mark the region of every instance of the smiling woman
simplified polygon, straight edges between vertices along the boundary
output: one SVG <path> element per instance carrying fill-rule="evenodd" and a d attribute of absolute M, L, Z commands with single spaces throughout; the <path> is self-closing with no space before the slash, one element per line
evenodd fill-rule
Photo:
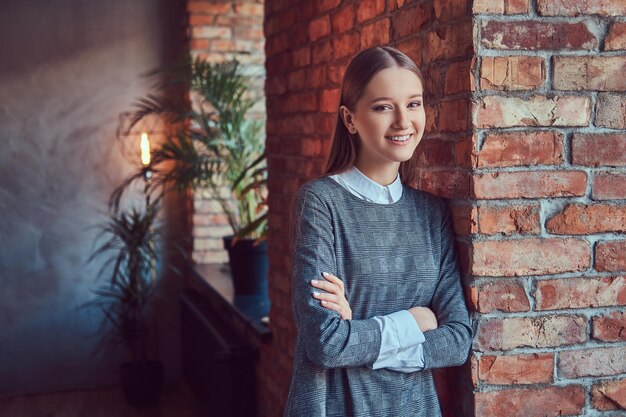
<path fill-rule="evenodd" d="M 324 176 L 305 183 L 295 196 L 292 212 L 292 303 L 298 332 L 292 379 L 285 416 L 357 416 L 436 417 L 441 415 L 431 369 L 459 365 L 466 361 L 473 336 L 461 286 L 450 213 L 444 200 L 432 194 L 412 188 L 416 174 L 413 155 L 424 133 L 423 80 L 419 70 L 410 58 L 391 47 L 376 47 L 362 51 L 352 59 L 345 72 L 332 147 Z"/>

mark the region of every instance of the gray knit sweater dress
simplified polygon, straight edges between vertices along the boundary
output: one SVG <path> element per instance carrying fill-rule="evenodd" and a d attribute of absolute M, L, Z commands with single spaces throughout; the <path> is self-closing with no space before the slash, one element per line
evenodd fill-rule
<path fill-rule="evenodd" d="M 285 412 L 287 417 L 439 417 L 441 413 L 431 372 L 433 368 L 457 366 L 466 362 L 472 337 L 472 331 L 463 295 L 454 247 L 454 237 L 449 209 L 441 197 L 403 185 L 402 198 L 391 204 L 377 204 L 360 199 L 328 176 L 307 182 L 299 189 L 295 198 L 293 216 L 294 221 L 291 284 L 294 316 L 298 331 L 291 384 Z M 371 366 L 377 359 L 381 343 L 381 330 L 374 316 L 388 314 L 416 306 L 426 306 L 433 310 L 438 320 L 439 328 L 424 333 L 424 370 L 405 373 L 384 369 L 372 370 Z M 330 272 L 344 281 L 347 299 L 352 309 L 353 320 L 341 320 L 339 314 L 321 306 L 311 295 L 314 289 L 310 284 L 311 279 L 322 279 L 321 272 Z"/>

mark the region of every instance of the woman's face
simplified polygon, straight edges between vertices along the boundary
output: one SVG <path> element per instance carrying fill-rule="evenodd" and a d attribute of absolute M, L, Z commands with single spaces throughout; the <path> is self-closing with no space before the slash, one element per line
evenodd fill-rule
<path fill-rule="evenodd" d="M 423 105 L 423 86 L 417 75 L 408 69 L 397 67 L 392 67 L 383 70 L 376 74 L 369 82 L 364 93 L 357 103 L 354 112 L 349 112 L 346 107 L 342 107 L 343 119 L 348 129 L 359 134 L 361 145 L 357 157 L 357 161 L 370 167 L 393 164 L 398 168 L 400 162 L 410 159 L 422 137 L 425 125 L 425 113 Z"/>

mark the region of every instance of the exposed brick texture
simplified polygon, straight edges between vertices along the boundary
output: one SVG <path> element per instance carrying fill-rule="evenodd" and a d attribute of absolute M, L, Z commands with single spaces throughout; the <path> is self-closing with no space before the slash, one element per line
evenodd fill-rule
<path fill-rule="evenodd" d="M 489 392 L 476 393 L 476 416 L 517 417 L 554 417 L 579 415 L 582 411 L 585 404 L 585 389 L 579 385 L 570 385 L 563 387 L 536 388 L 522 389 L 513 389 Z"/>
<path fill-rule="evenodd" d="M 626 301 L 626 241 L 622 237 L 626 230 L 626 130 L 626 23 L 626 1 L 579 0 L 497 0 L 491 1 L 473 0 L 476 51 L 473 64 L 472 138 L 460 141 L 455 148 L 456 160 L 472 168 L 470 201 L 465 230 L 473 237 L 469 270 L 477 280 L 471 286 L 469 301 L 480 322 L 473 349 L 474 417 L 535 416 L 596 416 L 601 411 L 625 412 L 626 408 L 625 359 L 626 325 L 623 312 Z"/>
<path fill-rule="evenodd" d="M 626 346 L 616 346 L 618 347 L 595 348 L 579 350 L 570 350 L 559 352 L 558 371 L 558 375 L 568 378 L 574 378 L 594 376 L 611 376 L 626 373 Z"/>
<path fill-rule="evenodd" d="M 593 338 L 603 341 L 611 342 L 626 341 L 626 312 L 622 311 L 616 311 L 605 315 L 593 318 Z M 626 286 L 622 286 L 622 297 L 620 304 L 626 304 L 626 298 L 623 294 L 626 294 Z"/>
<path fill-rule="evenodd" d="M 597 244 L 595 250 L 595 258 L 596 262 L 595 267 L 596 271 L 609 272 L 626 271 L 626 240 L 621 240 L 619 241 L 602 241 Z"/>
<path fill-rule="evenodd" d="M 482 97 L 474 108 L 474 117 L 477 128 L 496 128 L 538 126 L 550 127 L 567 126 L 587 126 L 590 120 L 591 108 L 591 101 L 589 97 L 583 96 L 557 96 L 553 97 L 533 96 L 526 99 L 514 97 L 492 96 Z"/>
<path fill-rule="evenodd" d="M 587 322 L 585 317 L 572 315 L 558 315 L 554 316 L 540 316 L 531 318 L 517 317 L 490 319 L 484 319 L 478 329 L 475 343 L 480 350 L 510 350 L 523 347 L 541 348 L 562 346 L 581 343 L 587 341 Z"/>
<path fill-rule="evenodd" d="M 546 78 L 544 59 L 540 57 L 524 56 L 507 56 L 503 57 L 485 57 L 482 61 L 480 70 L 481 80 L 481 89 L 486 90 L 531 90 L 540 87 L 544 82 Z"/>
<path fill-rule="evenodd" d="M 596 307 L 626 305 L 626 279 L 623 277 L 615 277 L 593 278 L 588 277 L 574 278 L 569 278 L 541 280 L 537 282 L 537 287 L 535 295 L 537 310 L 568 309 L 573 309 L 589 307 Z"/>
<path fill-rule="evenodd" d="M 495 281 L 473 287 L 471 290 L 471 298 L 474 309 L 482 313 L 489 313 L 497 310 L 507 312 L 522 312 L 530 310 L 530 305 L 528 297 L 522 284 L 518 282 L 510 281 Z"/>
<path fill-rule="evenodd" d="M 540 223 L 539 205 L 535 204 L 531 205 L 495 206 L 483 205 L 478 208 L 478 229 L 479 233 L 488 235 L 501 234 L 505 235 L 520 234 L 539 234 L 541 230 Z"/>
<path fill-rule="evenodd" d="M 626 410 L 626 379 L 621 379 L 617 380 L 609 380 L 594 384 L 591 391 L 592 397 L 592 403 L 594 408 L 600 410 Z"/>
<path fill-rule="evenodd" d="M 484 47 L 495 49 L 526 50 L 559 50 L 592 49 L 597 47 L 598 42 L 584 22 L 573 23 L 533 21 L 506 21 L 486 20 L 481 26 L 482 37 L 481 42 Z"/>
<path fill-rule="evenodd" d="M 548 383 L 553 382 L 554 354 L 550 353 L 537 353 L 525 355 L 510 355 L 504 356 L 482 355 L 478 372 L 478 377 L 480 380 L 490 384 L 499 385 L 533 384 L 544 383 Z"/>

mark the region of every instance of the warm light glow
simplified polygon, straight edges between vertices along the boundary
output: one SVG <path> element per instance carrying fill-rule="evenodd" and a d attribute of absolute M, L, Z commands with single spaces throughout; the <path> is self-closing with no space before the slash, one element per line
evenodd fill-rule
<path fill-rule="evenodd" d="M 140 145 L 141 149 L 141 157 L 142 163 L 145 167 L 146 166 L 150 164 L 150 144 L 147 133 L 143 132 L 141 135 L 141 141 Z"/>

